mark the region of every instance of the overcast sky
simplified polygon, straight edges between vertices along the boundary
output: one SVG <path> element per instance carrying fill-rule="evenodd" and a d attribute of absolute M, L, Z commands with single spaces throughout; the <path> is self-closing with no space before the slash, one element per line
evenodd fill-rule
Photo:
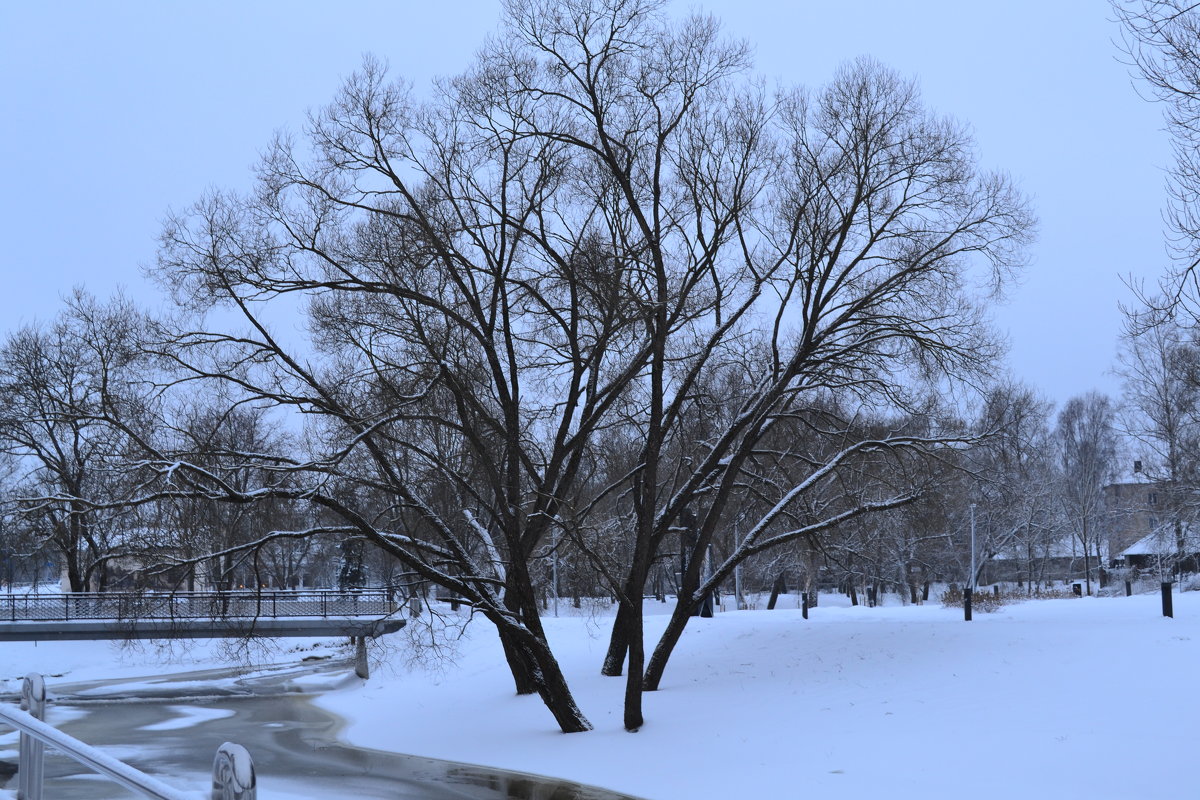
<path fill-rule="evenodd" d="M 450 2 L 206 2 L 0 2 L 0 138 L 4 159 L 0 222 L 0 331 L 55 315 L 63 294 L 79 284 L 104 297 L 119 286 L 149 306 L 161 303 L 139 269 L 154 260 L 157 233 L 167 208 L 183 209 L 208 187 L 244 188 L 257 155 L 277 128 L 300 129 L 307 109 L 324 105 L 366 52 L 379 56 L 421 88 L 434 76 L 458 73 L 499 16 L 496 0 L 454 0 Z M 844 61 L 866 53 L 919 82 L 928 106 L 972 125 L 984 167 L 1007 171 L 1031 197 L 1040 222 L 1031 267 L 994 318 L 1011 339 L 1010 371 L 1057 402 L 1089 389 L 1120 390 L 1110 370 L 1121 322 L 1117 303 L 1130 299 L 1122 276 L 1153 278 L 1165 267 L 1162 233 L 1163 171 L 1170 157 L 1159 108 L 1139 99 L 1113 41 L 1120 35 L 1104 0 L 1012 0 L 984 3 L 932 0 L 829 2 L 712 0 L 675 5 L 679 13 L 702 7 L 722 19 L 728 31 L 753 43 L 759 70 L 775 81 L 819 86 Z"/>

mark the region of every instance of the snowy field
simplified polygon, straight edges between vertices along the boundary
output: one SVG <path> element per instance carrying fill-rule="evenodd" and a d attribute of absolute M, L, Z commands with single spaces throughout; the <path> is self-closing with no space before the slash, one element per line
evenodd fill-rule
<path fill-rule="evenodd" d="M 656 800 L 720 800 L 724 798 L 798 798 L 814 796 L 1143 798 L 1192 796 L 1200 697 L 1193 684 L 1200 660 L 1200 591 L 1175 596 L 1175 620 L 1161 618 L 1158 595 L 1024 602 L 963 622 L 961 611 L 926 606 L 847 607 L 841 597 L 824 597 L 806 622 L 795 609 L 729 612 L 691 623 L 668 668 L 660 691 L 646 695 L 646 726 L 634 735 L 621 730 L 622 680 L 598 675 L 607 635 L 606 612 L 550 618 L 545 623 L 582 708 L 597 728 L 589 734 L 562 735 L 536 697 L 515 697 L 495 636 L 486 625 L 474 625 L 454 647 L 453 662 L 436 667 L 411 663 L 403 634 L 396 634 L 369 681 L 345 680 L 319 697 L 319 704 L 349 720 L 343 736 L 353 744 L 569 778 Z M 19 688 L 19 676 L 34 668 L 46 672 L 52 695 L 57 683 L 106 678 L 131 680 L 171 669 L 191 670 L 220 660 L 210 644 L 164 654 L 152 648 L 125 650 L 103 643 L 5 644 L 0 662 L 6 692 Z M 665 606 L 649 601 L 648 641 L 665 625 Z M 286 644 L 270 658 L 283 662 L 324 649 L 288 652 Z M 270 775 L 261 774 L 260 797 L 270 798 Z"/>

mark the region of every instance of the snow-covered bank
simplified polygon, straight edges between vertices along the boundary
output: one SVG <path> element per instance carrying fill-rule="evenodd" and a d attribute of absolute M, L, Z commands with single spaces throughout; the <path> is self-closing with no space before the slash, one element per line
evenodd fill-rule
<path fill-rule="evenodd" d="M 582 708 L 597 728 L 588 734 L 561 735 L 536 697 L 515 697 L 495 636 L 483 625 L 473 626 L 453 665 L 437 671 L 384 666 L 369 682 L 323 696 L 319 703 L 352 721 L 344 735 L 354 744 L 565 777 L 658 800 L 709 798 L 830 796 L 944 796 L 1175 797 L 1192 782 L 1200 698 L 1191 685 L 1200 659 L 1200 592 L 1176 596 L 1176 620 L 1161 618 L 1158 597 L 1037 601 L 1013 605 L 965 624 L 959 612 L 931 604 L 915 607 L 834 607 L 839 598 L 824 598 L 807 622 L 794 610 L 731 612 L 692 622 L 670 664 L 661 691 L 646 695 L 647 726 L 634 735 L 621 730 L 622 680 L 598 675 L 606 640 L 605 620 L 583 617 L 548 618 L 545 623 Z M 649 641 L 662 629 L 665 616 L 651 616 L 647 625 Z"/>

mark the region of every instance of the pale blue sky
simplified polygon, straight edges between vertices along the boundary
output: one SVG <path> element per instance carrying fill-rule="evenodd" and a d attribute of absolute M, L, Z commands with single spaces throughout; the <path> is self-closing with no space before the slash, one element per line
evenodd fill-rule
<path fill-rule="evenodd" d="M 323 105 L 366 53 L 378 55 L 421 88 L 433 77 L 459 71 L 499 14 L 494 0 L 444 2 L 216 2 L 0 2 L 0 139 L 4 156 L 0 225 L 0 330 L 56 313 L 61 295 L 78 283 L 103 296 L 122 284 L 133 297 L 155 305 L 158 295 L 140 277 L 139 266 L 153 261 L 160 222 L 167 207 L 184 208 L 208 186 L 244 188 L 257 155 L 276 128 L 300 128 L 306 109 Z M 996 312 L 996 322 L 1010 333 L 1012 373 L 1059 401 L 1092 388 L 1118 391 L 1109 370 L 1120 325 L 1117 301 L 1129 299 L 1121 275 L 1153 277 L 1165 266 L 1160 209 L 1169 151 L 1158 108 L 1139 99 L 1111 41 L 1119 34 L 1104 0 L 773 2 L 711 0 L 676 5 L 680 13 L 700 6 L 718 15 L 729 31 L 754 43 L 759 71 L 782 83 L 822 84 L 840 62 L 866 53 L 920 82 L 926 103 L 973 126 L 984 166 L 1008 171 L 1033 199 L 1041 230 L 1025 280 Z"/>

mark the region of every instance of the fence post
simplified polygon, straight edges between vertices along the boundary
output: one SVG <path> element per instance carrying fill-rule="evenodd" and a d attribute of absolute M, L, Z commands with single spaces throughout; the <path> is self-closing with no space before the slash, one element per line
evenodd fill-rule
<path fill-rule="evenodd" d="M 21 731 L 19 738 L 18 777 L 18 800 L 42 800 L 43 795 L 44 761 L 45 743 Z M 44 722 L 46 693 L 43 677 L 37 673 L 30 673 L 23 678 L 20 708 L 39 720 Z"/>
<path fill-rule="evenodd" d="M 214 759 L 212 777 L 212 800 L 256 800 L 256 775 L 252 759 L 247 750 L 241 745 L 225 742 L 218 749 Z"/>

